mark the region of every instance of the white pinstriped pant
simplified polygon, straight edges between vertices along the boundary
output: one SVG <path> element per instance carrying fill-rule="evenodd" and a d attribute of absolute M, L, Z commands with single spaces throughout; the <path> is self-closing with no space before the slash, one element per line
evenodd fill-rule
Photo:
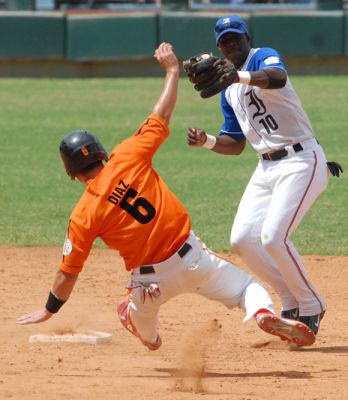
<path fill-rule="evenodd" d="M 315 315 L 326 309 L 326 305 L 322 297 L 310 282 L 301 258 L 289 237 L 298 226 L 307 212 L 321 192 L 325 190 L 328 184 L 328 171 L 325 155 L 320 145 L 313 139 L 303 143 L 304 150 L 277 161 L 260 161 L 247 186 L 240 203 L 234 221 L 231 234 L 231 245 L 249 267 L 258 277 L 272 286 L 280 296 L 283 311 L 299 307 L 301 316 Z"/>

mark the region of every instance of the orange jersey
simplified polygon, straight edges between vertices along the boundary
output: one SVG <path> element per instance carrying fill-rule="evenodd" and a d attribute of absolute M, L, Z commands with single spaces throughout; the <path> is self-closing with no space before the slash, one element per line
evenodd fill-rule
<path fill-rule="evenodd" d="M 86 189 L 72 213 L 70 219 L 67 236 L 63 250 L 63 259 L 59 269 L 71 274 L 76 274 L 80 272 L 96 238 L 100 237 L 108 247 L 119 251 L 120 255 L 124 258 L 126 269 L 130 270 L 143 265 L 161 262 L 177 251 L 189 235 L 191 224 L 187 211 L 175 195 L 171 192 L 152 166 L 153 157 L 159 147 L 169 135 L 169 128 L 165 120 L 157 115 L 151 114 L 134 135 L 117 145 L 112 151 L 108 162 L 95 178 L 88 181 Z"/>

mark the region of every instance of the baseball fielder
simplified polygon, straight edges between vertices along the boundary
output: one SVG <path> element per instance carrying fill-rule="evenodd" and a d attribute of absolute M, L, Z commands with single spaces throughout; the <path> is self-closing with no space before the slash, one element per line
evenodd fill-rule
<path fill-rule="evenodd" d="M 155 52 L 155 57 L 166 72 L 163 89 L 149 116 L 132 136 L 115 147 L 109 157 L 104 148 L 95 136 L 85 131 L 76 131 L 69 134 L 62 140 L 60 147 L 61 156 L 67 173 L 72 179 L 76 178 L 86 185 L 86 189 L 71 215 L 61 263 L 44 308 L 19 318 L 19 324 L 38 323 L 51 318 L 67 300 L 95 240 L 98 236 L 111 248 L 117 250 L 124 259 L 126 269 L 131 272 L 127 287 L 129 291 L 128 299 L 118 305 L 118 314 L 122 325 L 139 339 L 149 350 L 157 350 L 161 345 L 161 339 L 157 331 L 159 307 L 171 298 L 182 293 L 195 293 L 220 302 L 230 309 L 239 305 L 246 313 L 245 321 L 254 317 L 260 328 L 298 345 L 310 345 L 316 340 L 310 329 L 304 324 L 275 316 L 271 299 L 266 290 L 249 275 L 208 249 L 191 230 L 191 221 L 184 207 L 152 167 L 153 157 L 170 132 L 168 125 L 176 103 L 179 74 L 178 61 L 169 43 L 162 43 Z"/>
<path fill-rule="evenodd" d="M 202 65 L 209 63 L 206 59 L 197 64 L 197 59 L 192 58 L 184 62 L 184 69 L 202 97 L 209 97 L 221 91 L 221 107 L 224 120 L 219 136 L 208 135 L 200 128 L 190 128 L 188 134 L 188 144 L 192 146 L 202 146 L 221 154 L 238 155 L 242 152 L 247 139 L 259 157 L 258 165 L 249 182 L 240 203 L 234 221 L 231 234 L 231 244 L 255 274 L 272 286 L 280 296 L 283 317 L 303 321 L 316 335 L 327 306 L 322 296 L 309 280 L 303 263 L 290 237 L 321 192 L 327 188 L 329 167 L 332 174 L 338 176 L 342 169 L 338 163 L 327 163 L 324 151 L 316 139 L 311 124 L 289 79 L 283 62 L 278 52 L 270 48 L 252 48 L 245 21 L 236 15 L 218 19 L 215 28 L 216 45 L 227 59 L 221 60 L 212 58 L 211 62 L 216 70 L 214 83 L 209 82 L 213 72 L 202 71 Z"/>

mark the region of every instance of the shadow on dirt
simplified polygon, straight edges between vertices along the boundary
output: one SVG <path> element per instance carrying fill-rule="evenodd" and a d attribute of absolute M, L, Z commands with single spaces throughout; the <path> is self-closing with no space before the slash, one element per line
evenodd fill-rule
<path fill-rule="evenodd" d="M 304 371 L 295 371 L 291 370 L 289 371 L 279 371 L 257 372 L 235 373 L 223 373 L 211 372 L 205 371 L 202 378 L 244 378 L 267 377 L 283 377 L 289 379 L 311 379 L 312 377 L 311 373 Z M 189 375 L 190 371 L 185 370 L 181 370 L 174 368 L 156 368 L 155 370 L 158 372 L 165 373 L 169 374 L 168 378 L 174 378 L 185 377 Z"/>
<path fill-rule="evenodd" d="M 332 354 L 338 353 L 336 354 L 343 353 L 348 353 L 348 346 L 333 346 L 329 347 L 311 347 L 307 348 L 305 347 L 301 348 L 299 347 L 295 349 L 292 349 L 292 350 L 304 352 L 312 352 L 329 353 L 327 354 L 334 353 Z"/>

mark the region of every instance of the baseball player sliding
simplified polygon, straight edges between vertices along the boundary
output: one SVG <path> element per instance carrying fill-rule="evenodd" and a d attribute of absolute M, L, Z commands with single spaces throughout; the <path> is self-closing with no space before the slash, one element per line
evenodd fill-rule
<path fill-rule="evenodd" d="M 186 210 L 175 195 L 171 192 L 152 166 L 153 156 L 170 133 L 168 125 L 176 104 L 179 74 L 178 61 L 169 43 L 162 43 L 155 51 L 155 57 L 165 72 L 163 89 L 153 108 L 152 112 L 132 136 L 115 147 L 109 157 L 104 148 L 95 136 L 85 131 L 76 131 L 65 136 L 60 145 L 60 150 L 67 174 L 73 179 L 77 179 L 87 187 L 71 215 L 63 251 L 63 257 L 52 286 L 45 307 L 18 319 L 19 324 L 40 323 L 52 317 L 68 299 L 95 239 L 99 237 L 111 248 L 117 250 L 124 259 L 126 269 L 130 272 L 128 299 L 121 302 L 118 307 L 118 315 L 123 326 L 138 338 L 150 350 L 157 350 L 162 344 L 158 331 L 158 315 L 160 306 L 173 297 L 182 293 L 195 293 L 220 302 L 229 308 L 239 306 L 245 313 L 245 321 L 254 318 L 261 329 L 301 346 L 313 344 L 315 338 L 311 330 L 304 324 L 277 317 L 274 313 L 271 298 L 265 289 L 249 275 L 208 249 L 191 230 L 191 222 Z"/>
<path fill-rule="evenodd" d="M 337 176 L 343 171 L 341 166 L 334 162 L 327 163 L 324 151 L 316 139 L 309 120 L 289 80 L 283 61 L 276 50 L 269 48 L 252 48 L 245 21 L 238 16 L 220 18 L 215 24 L 215 37 L 217 46 L 226 59 L 208 57 L 192 58 L 184 62 L 184 70 L 204 99 L 221 91 L 221 107 L 224 120 L 219 136 L 207 135 L 201 128 L 189 128 L 187 143 L 191 146 L 202 146 L 221 154 L 238 155 L 243 151 L 247 139 L 258 155 L 259 161 L 241 200 L 233 225 L 231 235 L 231 244 L 255 274 L 272 286 L 280 296 L 282 308 L 281 316 L 303 322 L 316 334 L 321 320 L 326 310 L 326 304 L 322 296 L 309 280 L 305 268 L 298 252 L 289 238 L 319 195 L 328 186 L 328 171 Z"/>

